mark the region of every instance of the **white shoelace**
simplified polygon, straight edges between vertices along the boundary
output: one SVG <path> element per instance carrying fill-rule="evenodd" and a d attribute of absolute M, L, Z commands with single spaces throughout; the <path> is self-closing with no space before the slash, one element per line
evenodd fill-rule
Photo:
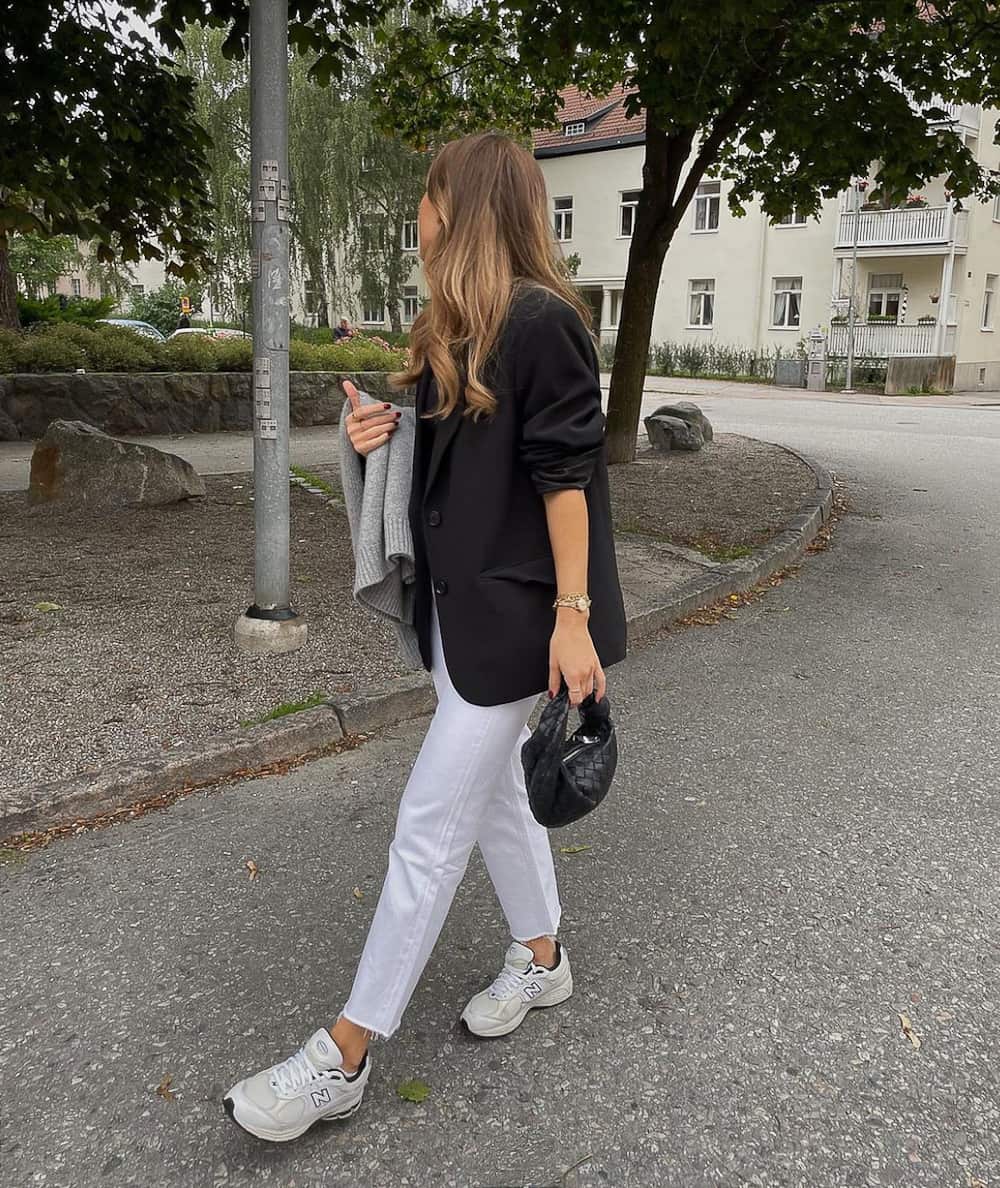
<path fill-rule="evenodd" d="M 284 1095 L 299 1091 L 314 1080 L 319 1079 L 322 1074 L 314 1067 L 303 1048 L 292 1056 L 272 1069 L 271 1078 L 272 1086 Z"/>
<path fill-rule="evenodd" d="M 506 964 L 489 989 L 489 996 L 495 999 L 500 999 L 508 997 L 519 992 L 531 974 L 531 970 L 521 970 Z"/>

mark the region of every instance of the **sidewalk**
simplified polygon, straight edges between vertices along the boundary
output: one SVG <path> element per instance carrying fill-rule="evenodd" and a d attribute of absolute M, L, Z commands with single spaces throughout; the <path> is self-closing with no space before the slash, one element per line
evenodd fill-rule
<path fill-rule="evenodd" d="M 1000 406 L 1000 392 L 967 393 L 937 397 L 888 397 L 867 393 L 848 395 L 834 392 L 818 393 L 763 384 L 740 383 L 729 381 L 646 376 L 643 416 L 648 415 L 658 405 L 678 396 L 696 400 L 714 397 L 887 405 L 908 407 L 959 407 Z M 242 473 L 252 469 L 253 448 L 250 432 L 220 432 L 191 435 L 122 437 L 178 454 L 187 460 L 202 474 Z M 312 426 L 291 429 L 291 463 L 309 468 L 331 464 L 336 460 L 337 438 L 336 426 Z M 0 442 L 0 492 L 27 489 L 33 441 Z M 606 405 L 611 373 L 602 373 L 601 379 Z M 640 440 L 645 441 L 644 431 L 640 425 Z"/>
<path fill-rule="evenodd" d="M 80 509 L 29 504 L 23 491 L 0 495 L 6 556 L 13 582 L 0 596 L 0 620 L 6 639 L 0 713 L 7 737 L 7 762 L 0 778 L 0 837 L 64 817 L 70 804 L 93 815 L 135 800 L 285 759 L 429 710 L 434 702 L 425 673 L 400 669 L 391 631 L 361 612 L 352 599 L 353 561 L 336 466 L 310 466 L 328 492 L 292 488 L 292 601 L 310 628 L 306 646 L 286 656 L 246 656 L 232 642 L 233 621 L 253 598 L 252 474 L 208 475 L 205 500 L 94 517 Z M 610 469 L 619 561 L 632 644 L 686 613 L 749 585 L 799 555 L 823 520 L 831 496 L 808 464 L 782 447 L 721 433 L 702 454 L 644 455 L 634 465 Z M 298 457 L 331 457 L 330 429 L 296 433 Z M 192 457 L 217 443 L 191 438 L 171 443 L 175 451 Z M 214 451 L 214 464 L 236 458 L 244 443 L 226 433 L 225 451 Z M 268 714 L 298 709 L 274 722 Z"/>

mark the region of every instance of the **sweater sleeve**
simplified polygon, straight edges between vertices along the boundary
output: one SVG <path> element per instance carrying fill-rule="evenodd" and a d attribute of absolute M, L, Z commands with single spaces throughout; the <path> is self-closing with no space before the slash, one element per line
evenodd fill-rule
<path fill-rule="evenodd" d="M 586 488 L 603 449 L 605 424 L 595 349 L 575 309 L 553 297 L 535 314 L 525 319 L 513 347 L 515 381 L 523 412 L 519 449 L 520 463 L 527 469 L 537 492 Z"/>

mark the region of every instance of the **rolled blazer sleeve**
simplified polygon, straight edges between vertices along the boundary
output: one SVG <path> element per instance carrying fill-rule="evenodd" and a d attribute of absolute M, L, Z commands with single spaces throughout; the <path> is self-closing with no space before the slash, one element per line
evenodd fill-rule
<path fill-rule="evenodd" d="M 541 493 L 563 489 L 585 489 L 604 446 L 605 418 L 602 410 L 599 374 L 593 345 L 577 313 L 563 301 L 553 297 L 533 316 L 527 318 L 515 343 L 514 373 L 522 407 L 522 423 L 519 447 L 520 461 L 529 473 L 535 489 Z"/>

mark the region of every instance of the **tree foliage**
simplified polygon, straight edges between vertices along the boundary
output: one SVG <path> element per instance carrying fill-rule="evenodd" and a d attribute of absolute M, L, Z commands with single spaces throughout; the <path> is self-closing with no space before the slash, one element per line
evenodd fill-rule
<path fill-rule="evenodd" d="M 75 239 L 64 235 L 48 237 L 33 233 L 12 235 L 9 242 L 9 254 L 11 271 L 20 282 L 23 291 L 28 297 L 37 298 L 44 287 L 55 284 L 60 277 L 80 263 L 81 257 Z"/>
<path fill-rule="evenodd" d="M 412 24 L 391 35 L 390 61 L 379 82 L 382 119 L 418 144 L 451 128 L 469 129 L 493 124 L 525 130 L 550 122 L 558 107 L 557 90 L 573 83 L 598 96 L 619 82 L 629 90 L 628 110 L 646 112 L 646 152 L 641 193 L 630 251 L 609 407 L 610 457 L 618 462 L 633 457 L 656 289 L 668 244 L 699 182 L 708 174 L 729 180 L 729 202 L 737 214 L 754 198 L 772 218 L 796 208 L 809 214 L 877 162 L 877 186 L 894 200 L 942 173 L 952 196 L 986 198 L 998 190 L 997 174 L 980 165 L 969 147 L 942 125 L 942 100 L 1000 106 L 1000 10 L 988 0 L 805 0 L 575 0 L 492 2 L 469 11 L 452 11 L 429 33 Z"/>

